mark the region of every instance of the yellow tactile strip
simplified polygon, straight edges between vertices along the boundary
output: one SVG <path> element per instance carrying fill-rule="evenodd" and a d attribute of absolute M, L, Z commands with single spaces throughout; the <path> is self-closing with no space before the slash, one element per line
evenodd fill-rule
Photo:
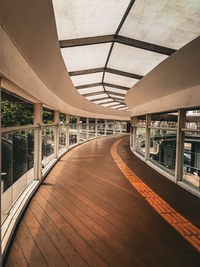
<path fill-rule="evenodd" d="M 139 192 L 152 207 L 174 228 L 189 242 L 200 252 L 200 229 L 195 226 L 189 221 L 180 214 L 174 209 L 166 202 L 153 191 L 138 177 L 134 173 L 125 163 L 120 157 L 117 151 L 117 147 L 120 142 L 123 139 L 119 139 L 112 145 L 111 150 L 111 154 L 115 162 L 124 175 L 135 189 Z"/>

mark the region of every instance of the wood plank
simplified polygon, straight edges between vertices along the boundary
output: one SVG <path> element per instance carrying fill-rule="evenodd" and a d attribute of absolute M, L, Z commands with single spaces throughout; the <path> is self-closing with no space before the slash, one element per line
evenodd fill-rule
<path fill-rule="evenodd" d="M 50 192 L 47 191 L 47 187 L 43 187 L 41 191 L 39 192 L 47 198 L 49 198 L 50 194 L 53 199 L 53 204 L 54 208 L 59 210 L 62 214 L 65 219 L 69 221 L 76 229 L 82 237 L 93 249 L 96 253 L 98 255 L 105 261 L 108 265 L 115 264 L 121 260 L 116 258 L 118 257 L 112 252 L 113 251 L 106 246 L 105 245 L 100 239 L 99 236 L 100 235 L 99 228 L 97 233 L 95 235 L 92 230 L 91 232 L 91 226 L 93 229 L 94 225 L 94 224 L 89 226 L 85 226 L 80 220 L 80 216 L 81 216 L 81 220 L 84 217 L 84 221 L 88 223 L 89 222 L 89 218 L 83 216 L 83 212 L 81 215 L 76 216 L 72 213 L 66 205 L 63 206 L 62 203 L 66 203 L 63 200 L 62 196 L 58 194 L 58 195 L 54 196 L 55 192 L 56 191 Z M 95 229 L 95 233 L 97 231 L 96 227 Z M 75 211 L 75 206 L 74 208 L 74 213 Z M 59 196 L 59 201 L 58 199 Z"/>
<path fill-rule="evenodd" d="M 48 265 L 43 256 L 33 237 L 30 232 L 24 220 L 23 219 L 20 223 L 20 226 L 17 232 L 17 236 L 16 237 L 19 244 L 22 250 L 27 263 L 29 264 L 27 265 L 33 267 L 36 266 L 48 266 Z M 11 256 L 9 254 L 8 261 L 9 261 Z"/>
<path fill-rule="evenodd" d="M 91 267 L 94 262 L 100 266 L 107 266 L 104 261 L 100 259 L 100 258 L 87 243 L 80 235 L 76 229 L 75 230 L 74 225 L 71 225 L 71 220 L 69 223 L 68 221 L 59 210 L 52 205 L 51 197 L 49 198 L 44 196 L 45 193 L 41 194 L 41 187 L 40 189 L 36 196 L 37 196 L 36 201 L 37 199 L 40 194 L 39 203 L 42 209 L 46 212 L 49 217 L 54 223 L 62 233 L 64 236 L 72 245 L 78 252 L 81 256 Z"/>
<path fill-rule="evenodd" d="M 134 260 L 133 256 L 127 252 L 127 249 L 119 242 L 113 237 L 111 237 L 109 233 L 102 227 L 99 226 L 99 224 L 90 218 L 87 213 L 85 213 L 81 210 L 79 204 L 80 206 L 81 201 L 77 201 L 77 199 L 70 194 L 70 198 L 65 197 L 68 194 L 67 191 L 63 192 L 63 188 L 62 186 L 61 191 L 55 189 L 52 196 L 56 198 L 55 199 L 59 198 L 60 202 L 65 203 L 65 207 L 75 216 L 94 234 L 95 234 L 105 245 L 106 243 L 108 248 L 104 247 L 104 245 L 101 249 L 101 253 L 104 253 L 107 259 L 107 257 L 105 253 L 105 248 L 106 248 L 107 251 L 109 247 L 109 259 L 110 257 L 109 264 L 119 265 L 117 264 L 119 264 L 123 266 L 127 263 Z M 51 196 L 52 192 L 48 190 L 48 186 L 44 188 L 49 192 L 45 192 L 45 196 L 47 197 Z M 72 197 L 73 201 L 69 199 Z M 104 218 L 103 217 L 99 215 L 100 218 Z M 88 208 L 89 211 L 92 208 Z"/>
<path fill-rule="evenodd" d="M 28 267 L 28 265 L 25 258 L 21 248 L 19 244 L 17 239 L 15 237 L 15 240 L 12 247 L 10 251 L 10 257 L 9 257 L 7 262 L 5 266 L 8 267 L 22 267 L 20 266 Z"/>
<path fill-rule="evenodd" d="M 30 207 L 29 207 L 33 214 L 38 220 L 42 222 L 42 225 L 44 229 L 48 236 L 51 240 L 54 245 L 60 253 L 65 261 L 71 266 L 87 266 L 87 264 L 81 257 L 76 250 L 69 242 L 60 231 L 57 227 L 52 221 L 44 210 L 39 205 L 41 198 L 37 199 L 35 199 L 31 202 Z"/>
<path fill-rule="evenodd" d="M 24 217 L 24 221 L 26 224 L 32 236 L 33 236 L 36 243 L 45 259 L 48 265 L 53 267 L 68 266 L 68 264 L 63 258 L 50 239 L 44 230 L 42 225 L 42 221 L 40 222 L 38 221 L 31 211 L 31 209 L 28 209 Z"/>

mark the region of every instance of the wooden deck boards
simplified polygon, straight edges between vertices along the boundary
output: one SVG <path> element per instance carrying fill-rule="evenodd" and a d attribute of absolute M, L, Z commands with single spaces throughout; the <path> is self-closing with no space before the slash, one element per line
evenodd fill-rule
<path fill-rule="evenodd" d="M 92 141 L 76 148 L 64 156 L 52 170 L 32 200 L 19 226 L 5 266 L 38 266 L 60 266 L 156 266 L 198 266 L 199 255 L 196 250 L 158 215 L 128 182 L 124 177 L 114 162 L 110 154 L 110 148 L 117 137 L 110 137 Z M 125 139 L 120 148 L 120 152 L 130 164 L 131 154 L 127 154 L 125 150 L 129 150 L 128 143 Z"/>

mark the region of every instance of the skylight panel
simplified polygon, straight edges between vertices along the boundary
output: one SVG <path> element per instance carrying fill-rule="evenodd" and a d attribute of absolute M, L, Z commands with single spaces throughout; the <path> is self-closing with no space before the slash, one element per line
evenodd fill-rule
<path fill-rule="evenodd" d="M 125 98 L 126 97 L 114 95 L 109 93 L 110 96 L 114 98 L 121 99 L 119 100 L 124 100 Z"/>
<path fill-rule="evenodd" d="M 101 94 L 92 96 L 85 97 L 89 100 L 92 100 L 97 99 L 97 100 L 104 97 L 108 97 L 108 95 L 104 93 L 105 94 Z"/>
<path fill-rule="evenodd" d="M 104 44 L 89 45 L 67 48 L 62 48 L 61 51 L 64 61 L 68 71 L 74 71 L 88 69 L 104 67 L 108 54 L 111 45 L 110 43 L 106 43 Z"/>
<path fill-rule="evenodd" d="M 164 46 L 175 49 L 179 49 L 180 48 L 195 38 L 200 35 L 200 1 L 198 0 L 177 1 L 171 0 L 166 1 L 160 0 L 136 0 L 123 25 L 121 31 L 118 33 L 123 36 L 136 39 L 155 44 Z"/>
<path fill-rule="evenodd" d="M 115 104 L 116 104 L 120 103 L 118 102 L 112 101 L 114 102 L 103 104 L 102 105 L 102 106 L 107 107 L 111 106 Z"/>
<path fill-rule="evenodd" d="M 120 105 L 118 105 L 110 108 L 116 109 L 126 106 L 122 104 Z"/>
<path fill-rule="evenodd" d="M 124 72 L 129 72 L 140 75 L 145 75 L 158 65 L 162 61 L 167 58 L 167 56 L 162 54 L 142 49 L 116 43 L 113 48 L 113 53 L 112 51 L 111 56 L 108 64 L 108 68 L 111 68 L 126 71 Z"/>
<path fill-rule="evenodd" d="M 97 83 L 102 81 L 102 74 L 103 74 L 101 71 L 100 73 L 96 73 L 88 74 L 83 75 L 71 76 L 71 79 L 75 87 L 76 86 L 84 85 L 88 84 Z"/>
<path fill-rule="evenodd" d="M 109 87 L 105 86 L 106 91 L 111 92 L 113 92 L 120 93 L 125 95 L 127 92 L 128 91 L 116 88 Z"/>
<path fill-rule="evenodd" d="M 55 15 L 58 34 L 59 40 L 73 39 L 87 37 L 102 35 L 114 34 L 128 6 L 130 0 L 125 0 L 121 1 L 117 0 L 78 0 L 53 0 L 53 4 Z"/>
<path fill-rule="evenodd" d="M 113 99 L 109 98 L 102 100 L 97 100 L 92 103 L 99 104 L 111 102 L 113 102 Z"/>
<path fill-rule="evenodd" d="M 111 73 L 106 73 L 108 72 L 105 73 L 104 82 L 108 83 L 115 84 L 122 86 L 128 87 L 130 88 L 140 80 L 135 79 L 120 75 L 113 74 Z"/>
<path fill-rule="evenodd" d="M 102 86 L 99 86 L 95 87 L 86 88 L 78 90 L 77 90 L 79 93 L 83 95 L 84 94 L 97 92 L 101 92 L 101 90 L 103 94 L 104 92 L 103 87 Z"/>

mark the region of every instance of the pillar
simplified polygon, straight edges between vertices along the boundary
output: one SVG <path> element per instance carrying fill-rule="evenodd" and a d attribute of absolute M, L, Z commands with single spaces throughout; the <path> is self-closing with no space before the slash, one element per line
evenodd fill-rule
<path fill-rule="evenodd" d="M 34 104 L 34 125 L 39 126 L 34 132 L 34 178 L 38 180 L 41 179 L 42 175 L 42 126 L 41 128 L 42 122 L 42 105 L 41 103 L 38 103 Z"/>
<path fill-rule="evenodd" d="M 182 109 L 181 109 L 179 110 L 178 111 L 178 118 L 177 133 L 176 150 L 176 157 L 175 174 L 175 182 L 176 182 L 182 179 L 183 171 L 184 152 L 184 132 L 180 129 L 185 128 L 185 125 L 186 111 Z"/>
<path fill-rule="evenodd" d="M 81 143 L 80 142 L 80 117 L 77 117 L 77 144 Z"/>
<path fill-rule="evenodd" d="M 99 136 L 98 135 L 98 119 L 96 117 L 95 122 L 95 137 Z"/>
<path fill-rule="evenodd" d="M 54 132 L 54 157 L 58 158 L 59 156 L 59 111 L 55 110 L 54 113 L 54 123 L 56 124 Z"/>
<path fill-rule="evenodd" d="M 149 128 L 151 125 L 151 115 L 149 114 L 147 114 L 146 117 L 145 138 L 145 160 L 148 160 L 150 155 L 150 128 Z"/>
<path fill-rule="evenodd" d="M 66 114 L 66 148 L 69 149 L 69 127 L 70 129 L 69 120 L 69 114 Z"/>
<path fill-rule="evenodd" d="M 86 118 L 86 140 L 90 139 L 89 138 L 89 118 Z"/>

